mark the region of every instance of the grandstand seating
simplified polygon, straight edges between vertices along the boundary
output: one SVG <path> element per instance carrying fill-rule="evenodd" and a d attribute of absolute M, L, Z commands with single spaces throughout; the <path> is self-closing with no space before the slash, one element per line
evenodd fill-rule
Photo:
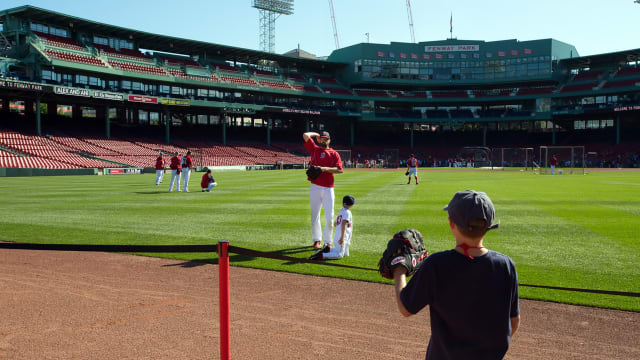
<path fill-rule="evenodd" d="M 625 87 L 638 86 L 635 84 L 640 84 L 640 78 L 636 79 L 632 79 L 617 81 L 609 81 L 604 84 L 603 89 L 617 88 L 621 87 Z"/>
<path fill-rule="evenodd" d="M 81 52 L 87 52 L 87 49 L 83 47 L 76 43 L 73 39 L 44 33 L 34 31 L 33 33 L 37 35 L 40 39 L 43 44 L 49 46 L 64 48 Z"/>
<path fill-rule="evenodd" d="M 188 66 L 201 67 L 201 65 L 197 62 L 189 58 L 180 58 L 166 57 L 160 56 L 160 60 L 161 59 L 169 65 L 183 65 Z"/>
<path fill-rule="evenodd" d="M 240 85 L 253 86 L 258 87 L 259 85 L 255 80 L 251 79 L 237 77 L 233 76 L 225 75 L 219 75 L 219 77 L 223 82 L 232 83 L 230 84 Z"/>
<path fill-rule="evenodd" d="M 115 69 L 129 72 L 140 73 L 144 73 L 152 75 L 161 76 L 169 76 L 169 73 L 162 68 L 154 66 L 131 63 L 127 62 L 117 61 L 110 59 L 109 58 L 108 63 Z"/>
<path fill-rule="evenodd" d="M 615 75 L 615 77 L 637 76 L 640 75 L 640 67 L 626 67 L 628 68 L 623 68 L 617 71 Z"/>
<path fill-rule="evenodd" d="M 597 79 L 604 73 L 601 71 L 588 71 L 584 72 L 581 72 L 575 75 L 571 81 L 571 82 L 588 81 L 592 81 Z"/>
<path fill-rule="evenodd" d="M 169 68 L 168 67 L 167 72 L 176 77 L 192 80 L 196 81 L 215 82 L 221 82 L 215 74 L 212 74 L 208 77 L 203 76 L 191 75 L 186 74 L 183 70 Z"/>
<path fill-rule="evenodd" d="M 393 91 L 389 91 L 389 93 L 393 95 L 393 96 L 405 98 L 426 98 L 427 96 L 426 92 L 423 91 L 411 92 Z"/>
<path fill-rule="evenodd" d="M 598 82 L 589 82 L 591 83 L 581 84 L 573 84 L 569 83 L 569 84 L 564 86 L 560 91 L 562 93 L 572 92 L 589 91 L 598 86 Z"/>
<path fill-rule="evenodd" d="M 272 81 L 258 80 L 258 83 L 262 86 L 279 89 L 290 90 L 294 89 L 289 85 L 290 84 L 284 82 Z"/>
<path fill-rule="evenodd" d="M 153 61 L 137 50 L 126 49 L 122 49 L 118 51 L 106 45 L 98 44 L 92 44 L 97 49 L 104 55 L 110 57 L 114 57 L 126 60 L 133 61 L 143 62 L 148 63 L 152 63 Z"/>
<path fill-rule="evenodd" d="M 389 97 L 389 95 L 386 91 L 382 90 L 363 90 L 355 89 L 354 91 L 357 95 L 361 96 L 374 97 Z"/>
<path fill-rule="evenodd" d="M 302 82 L 307 82 L 307 80 L 304 76 L 299 74 L 288 73 L 284 76 L 295 81 Z"/>
<path fill-rule="evenodd" d="M 107 67 L 105 63 L 101 60 L 93 57 L 60 51 L 48 49 L 43 50 L 53 59 L 72 62 L 83 64 L 96 66 L 103 67 Z"/>
<path fill-rule="evenodd" d="M 463 91 L 451 91 L 447 92 L 437 91 L 432 91 L 431 94 L 432 98 L 467 98 L 468 96 L 467 92 Z"/>
<path fill-rule="evenodd" d="M 322 91 L 325 93 L 336 95 L 346 95 L 353 96 L 353 94 L 350 90 L 346 89 L 338 88 L 322 88 Z"/>
<path fill-rule="evenodd" d="M 485 97 L 500 97 L 509 96 L 513 93 L 513 89 L 493 89 L 491 90 L 474 90 L 473 93 L 476 98 Z"/>
<path fill-rule="evenodd" d="M 517 91 L 516 96 L 537 95 L 550 94 L 557 88 L 553 87 L 548 87 L 525 88 L 521 88 Z"/>
<path fill-rule="evenodd" d="M 452 118 L 472 118 L 474 117 L 472 111 L 468 109 L 462 109 L 460 110 L 450 110 L 449 113 L 450 113 Z"/>
<path fill-rule="evenodd" d="M 342 85 L 334 78 L 324 77 L 320 76 L 316 76 L 315 79 L 319 84 L 325 84 L 338 85 Z"/>
<path fill-rule="evenodd" d="M 214 66 L 216 67 L 218 71 L 231 72 L 239 72 L 241 71 L 237 68 L 233 66 L 222 64 L 215 64 Z"/>

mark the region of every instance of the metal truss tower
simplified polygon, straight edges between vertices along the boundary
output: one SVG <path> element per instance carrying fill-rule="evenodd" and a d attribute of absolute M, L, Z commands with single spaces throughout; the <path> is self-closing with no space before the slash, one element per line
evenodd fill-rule
<path fill-rule="evenodd" d="M 293 14 L 293 4 L 294 0 L 253 0 L 253 7 L 259 10 L 259 23 L 260 31 L 259 35 L 260 39 L 260 47 L 262 51 L 273 53 L 275 52 L 275 20 L 281 15 L 289 15 Z"/>
<path fill-rule="evenodd" d="M 332 23 L 333 30 L 334 36 L 334 40 L 336 49 L 339 49 L 339 44 L 338 35 L 335 17 L 335 13 L 334 9 L 333 2 L 332 0 L 328 0 L 330 9 L 330 15 Z"/>
<path fill-rule="evenodd" d="M 412 43 L 416 43 L 415 36 L 413 22 L 412 12 L 410 0 L 407 0 L 406 3 L 408 19 L 410 30 L 411 39 Z"/>

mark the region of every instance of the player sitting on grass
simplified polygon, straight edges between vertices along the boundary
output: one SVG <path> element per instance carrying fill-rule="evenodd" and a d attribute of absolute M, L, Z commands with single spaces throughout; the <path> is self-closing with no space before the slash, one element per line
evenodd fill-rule
<path fill-rule="evenodd" d="M 211 173 L 211 169 L 207 169 L 207 172 L 202 176 L 201 183 L 202 192 L 210 192 L 212 188 L 213 188 L 218 185 L 217 184 L 214 179 Z"/>
<path fill-rule="evenodd" d="M 348 195 L 343 197 L 343 207 L 337 216 L 335 223 L 335 232 L 333 246 L 332 248 L 327 244 L 321 249 L 315 252 L 310 258 L 311 260 L 328 259 L 340 259 L 345 256 L 349 256 L 349 247 L 353 229 L 353 218 L 350 210 L 356 202 L 355 197 Z"/>

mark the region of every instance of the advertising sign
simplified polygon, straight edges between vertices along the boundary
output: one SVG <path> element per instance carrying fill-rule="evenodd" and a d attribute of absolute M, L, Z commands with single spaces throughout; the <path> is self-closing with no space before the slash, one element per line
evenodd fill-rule
<path fill-rule="evenodd" d="M 51 86 L 49 86 L 38 84 L 21 82 L 13 81 L 5 79 L 0 79 L 0 88 L 16 89 L 21 90 L 29 91 L 44 92 L 51 92 L 52 90 Z"/>
<path fill-rule="evenodd" d="M 72 88 L 68 87 L 54 86 L 54 92 L 55 94 L 72 96 L 85 97 L 90 97 L 90 89 Z"/>
<path fill-rule="evenodd" d="M 140 168 L 105 168 L 104 170 L 104 174 L 106 175 L 110 175 L 135 174 L 142 174 L 144 169 Z"/>
<path fill-rule="evenodd" d="M 145 96 L 139 95 L 128 95 L 128 101 L 133 102 L 149 103 L 153 104 L 157 104 L 158 102 L 158 98 L 156 97 Z"/>
<path fill-rule="evenodd" d="M 443 45 L 441 46 L 425 46 L 425 52 L 452 52 L 473 51 L 479 51 L 479 45 Z"/>
<path fill-rule="evenodd" d="M 118 101 L 124 101 L 124 95 L 122 94 L 109 92 L 101 91 L 93 91 L 93 97 L 97 99 L 111 100 Z"/>
<path fill-rule="evenodd" d="M 160 100 L 160 104 L 178 106 L 190 106 L 190 101 L 186 99 L 181 99 L 165 98 L 161 98 Z"/>

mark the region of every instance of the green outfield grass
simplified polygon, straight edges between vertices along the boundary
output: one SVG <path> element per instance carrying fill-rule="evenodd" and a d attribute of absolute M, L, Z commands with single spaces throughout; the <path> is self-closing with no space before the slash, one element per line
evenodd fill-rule
<path fill-rule="evenodd" d="M 487 192 L 494 202 L 501 225 L 498 230 L 489 232 L 485 239 L 485 246 L 514 258 L 521 283 L 526 284 L 632 292 L 640 292 L 640 172 L 615 172 L 578 175 L 544 176 L 521 172 L 458 171 L 450 172 L 420 171 L 420 185 L 407 185 L 403 169 L 394 172 L 378 171 L 348 171 L 336 177 L 336 213 L 343 195 L 351 194 L 359 201 L 352 210 L 354 217 L 354 232 L 349 257 L 338 261 L 344 264 L 374 269 L 389 237 L 400 228 L 415 227 L 423 233 L 427 248 L 431 253 L 452 248 L 455 243 L 449 232 L 446 213 L 442 209 L 457 190 L 472 189 Z M 214 173 L 219 186 L 210 193 L 199 192 L 200 173 L 192 174 L 191 193 L 168 193 L 168 175 L 161 186 L 153 185 L 155 175 L 85 176 L 12 178 L 0 178 L 0 240 L 28 242 L 94 244 L 210 244 L 224 239 L 236 246 L 304 258 L 312 254 L 310 231 L 308 185 L 302 170 L 233 172 Z M 356 270 L 251 257 L 231 254 L 232 265 L 387 283 L 374 271 Z M 640 311 L 640 298 L 581 293 L 520 287 L 521 297 L 567 303 Z M 159 256 L 188 260 L 217 262 L 216 253 L 206 254 L 163 254 Z"/>

